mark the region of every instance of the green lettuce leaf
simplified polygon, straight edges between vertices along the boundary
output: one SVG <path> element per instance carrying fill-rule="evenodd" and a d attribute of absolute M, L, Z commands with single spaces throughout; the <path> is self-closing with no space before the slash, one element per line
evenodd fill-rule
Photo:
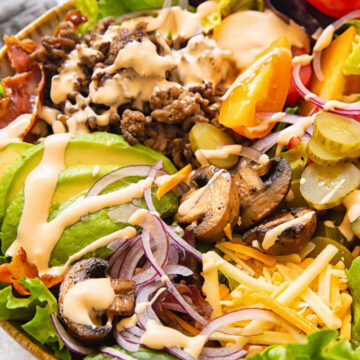
<path fill-rule="evenodd" d="M 143 10 L 152 9 L 156 9 L 161 8 L 163 4 L 163 0 L 98 0 L 76 0 L 75 5 L 88 19 L 87 23 L 83 24 L 79 29 L 79 33 L 85 33 L 95 26 L 98 21 L 103 18 L 110 16 L 117 17 L 127 13 Z"/>
<path fill-rule="evenodd" d="M 347 270 L 347 274 L 349 285 L 351 292 L 353 300 L 352 307 L 352 317 L 353 315 L 352 322 L 352 340 L 358 347 L 360 344 L 360 257 L 355 258 L 352 263 L 352 264 L 349 270 Z"/>
<path fill-rule="evenodd" d="M 211 31 L 209 30 L 216 29 L 221 23 L 223 18 L 233 13 L 240 11 L 248 10 L 252 10 L 265 11 L 265 5 L 263 0 L 217 0 L 219 3 L 219 10 L 211 14 L 204 19 L 202 24 L 206 32 Z"/>
<path fill-rule="evenodd" d="M 4 88 L 2 84 L 0 84 L 0 96 L 1 98 L 5 98 L 6 96 Z"/>
<path fill-rule="evenodd" d="M 256 354 L 247 358 L 249 360 L 346 360 L 356 360 L 360 359 L 360 348 L 353 349 L 349 341 L 345 339 L 340 339 L 334 343 L 334 341 L 338 339 L 338 333 L 336 330 L 324 329 L 307 336 L 305 343 L 295 344 L 290 344 L 283 346 L 272 346 L 268 348 L 261 354 Z"/>
<path fill-rule="evenodd" d="M 134 353 L 130 353 L 120 348 L 120 347 L 116 345 L 112 347 L 124 353 L 132 356 L 137 359 L 142 360 L 177 360 L 177 358 L 170 354 L 162 351 L 148 349 L 146 348 L 139 348 L 138 352 Z M 92 354 L 87 356 L 84 360 L 111 360 L 114 358 L 103 354 Z"/>
<path fill-rule="evenodd" d="M 12 287 L 8 286 L 0 291 L 0 320 L 9 320 L 14 321 L 21 320 L 21 328 L 29 335 L 41 344 L 49 347 L 56 355 L 59 359 L 70 360 L 71 356 L 69 350 L 65 348 L 63 343 L 55 332 L 50 319 L 50 314 L 58 311 L 57 305 L 57 301 L 53 294 L 48 290 L 39 278 L 20 280 L 21 284 L 27 287 L 31 294 L 31 296 L 19 298 L 14 296 L 12 292 Z"/>
<path fill-rule="evenodd" d="M 343 67 L 343 71 L 345 75 L 360 75 L 360 37 L 358 34 L 355 39 L 355 41 L 353 45 L 353 50 L 346 60 Z"/>

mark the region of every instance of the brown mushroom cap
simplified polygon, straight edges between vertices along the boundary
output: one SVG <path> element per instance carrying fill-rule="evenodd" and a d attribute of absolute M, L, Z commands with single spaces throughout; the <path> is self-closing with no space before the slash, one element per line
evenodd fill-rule
<path fill-rule="evenodd" d="M 263 219 L 271 214 L 283 201 L 290 190 L 292 174 L 291 168 L 287 160 L 282 158 L 276 158 L 271 160 L 266 168 L 269 171 L 264 175 L 260 177 L 254 168 L 250 167 L 242 169 L 234 176 L 234 180 L 238 188 L 241 204 L 240 214 L 241 218 L 241 222 L 240 229 L 246 229 L 258 223 Z"/>
<path fill-rule="evenodd" d="M 278 226 L 295 219 L 304 216 L 306 213 L 313 212 L 313 215 L 302 222 L 288 227 L 279 235 L 275 243 L 268 249 L 263 251 L 271 255 L 286 255 L 299 252 L 303 248 L 305 247 L 310 240 L 316 228 L 317 220 L 316 212 L 308 208 L 298 208 L 300 209 L 291 210 L 273 217 L 264 223 L 244 233 L 243 238 L 244 242 L 251 245 L 254 240 L 257 240 L 260 246 L 261 246 L 267 232 Z"/>
<path fill-rule="evenodd" d="M 237 188 L 230 173 L 225 170 L 220 170 L 213 166 L 209 166 L 196 171 L 191 180 L 191 190 L 182 197 L 181 205 L 192 197 L 196 196 L 195 192 L 201 191 L 201 195 L 184 214 L 178 211 L 175 218 L 178 222 L 190 224 L 189 226 L 198 240 L 209 242 L 214 242 L 224 237 L 224 228 L 228 223 L 232 228 L 238 219 L 240 202 Z M 180 204 L 179 210 L 182 209 Z"/>
<path fill-rule="evenodd" d="M 82 281 L 94 278 L 103 278 L 107 276 L 108 264 L 106 260 L 98 258 L 90 258 L 78 262 L 71 267 L 66 274 L 64 280 L 61 285 L 59 295 L 59 317 L 69 333 L 76 339 L 85 344 L 91 345 L 98 344 L 108 336 L 112 329 L 112 319 L 114 315 L 124 316 L 128 316 L 132 314 L 134 309 L 134 296 L 136 284 L 131 280 L 111 279 L 111 284 L 115 292 L 115 299 L 110 308 L 98 313 L 92 319 L 95 326 L 84 325 L 75 323 L 63 315 L 63 306 L 64 298 L 68 290 L 76 284 Z"/>

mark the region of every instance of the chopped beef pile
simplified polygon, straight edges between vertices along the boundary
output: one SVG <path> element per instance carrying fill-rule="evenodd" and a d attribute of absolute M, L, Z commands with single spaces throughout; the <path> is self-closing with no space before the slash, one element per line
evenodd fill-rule
<path fill-rule="evenodd" d="M 69 15 L 58 27 L 54 35 L 42 38 L 42 47 L 33 54 L 38 60 L 43 62 L 46 73 L 46 83 L 44 105 L 51 109 L 40 113 L 40 118 L 48 123 L 55 133 L 59 128 L 77 134 L 95 131 L 106 131 L 121 134 L 132 145 L 140 143 L 150 147 L 170 157 L 177 167 L 183 167 L 187 162 L 198 166 L 188 138 L 188 133 L 195 122 L 210 122 L 216 126 L 220 126 L 217 121 L 221 98 L 233 76 L 234 69 L 228 51 L 219 49 L 214 41 L 202 35 L 197 35 L 188 41 L 166 39 L 158 33 L 146 33 L 146 23 L 140 22 L 133 28 L 115 25 L 115 18 L 106 18 L 98 22 L 97 26 L 88 34 L 79 37 L 76 33 L 79 18 L 75 23 Z M 53 113 L 53 118 L 41 115 Z M 217 59 L 212 55 L 216 47 Z"/>

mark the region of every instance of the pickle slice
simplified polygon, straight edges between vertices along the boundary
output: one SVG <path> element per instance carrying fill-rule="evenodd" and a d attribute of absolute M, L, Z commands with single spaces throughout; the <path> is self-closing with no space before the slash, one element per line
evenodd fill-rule
<path fill-rule="evenodd" d="M 314 208 L 319 210 L 332 208 L 340 204 L 346 196 L 348 194 L 359 187 L 360 183 L 360 171 L 353 163 L 340 163 L 331 167 L 325 167 L 312 162 L 304 171 L 300 183 L 300 191 L 305 200 Z"/>
<path fill-rule="evenodd" d="M 360 124 L 354 119 L 331 113 L 320 113 L 316 118 L 314 125 L 314 136 L 318 141 L 321 144 L 327 149 L 331 151 L 338 151 L 343 153 L 359 151 L 360 149 Z"/>
<path fill-rule="evenodd" d="M 196 123 L 192 128 L 189 134 L 189 138 L 194 154 L 197 149 L 214 150 L 219 146 L 230 145 L 234 144 L 233 139 L 225 132 L 208 123 Z M 231 155 L 226 158 L 222 159 L 208 159 L 209 163 L 218 167 L 225 168 L 227 169 L 235 166 L 238 161 L 238 157 L 234 155 Z"/>
<path fill-rule="evenodd" d="M 315 244 L 315 248 L 314 249 L 308 256 L 308 257 L 313 258 L 320 254 L 323 249 L 329 244 L 333 245 L 339 249 L 338 253 L 331 259 L 330 263 L 334 265 L 336 265 L 339 261 L 343 261 L 345 265 L 346 269 L 350 267 L 353 260 L 353 257 L 351 253 L 345 246 L 334 240 L 330 238 L 326 237 L 315 237 L 310 241 Z"/>
<path fill-rule="evenodd" d="M 342 161 L 349 160 L 357 159 L 360 155 L 360 150 L 355 151 L 346 153 L 336 152 L 329 150 L 319 142 L 315 136 L 313 136 L 308 143 L 307 150 L 308 155 L 312 161 L 316 162 L 317 164 L 325 166 L 334 165 Z"/>
<path fill-rule="evenodd" d="M 307 207 L 308 205 L 306 201 L 304 199 L 300 191 L 300 179 L 296 179 L 291 181 L 291 188 L 285 200 L 286 202 L 287 207 L 290 208 Z"/>

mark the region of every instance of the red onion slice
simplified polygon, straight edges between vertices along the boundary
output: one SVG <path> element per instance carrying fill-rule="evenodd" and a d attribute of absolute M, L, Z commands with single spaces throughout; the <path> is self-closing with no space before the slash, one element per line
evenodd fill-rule
<path fill-rule="evenodd" d="M 130 340 L 122 335 L 115 327 L 114 332 L 113 330 L 113 335 L 118 345 L 123 349 L 129 352 L 137 352 L 139 349 L 139 343 L 135 343 L 135 342 Z"/>
<path fill-rule="evenodd" d="M 59 320 L 56 313 L 51 313 L 50 318 L 53 326 L 57 334 L 66 347 L 71 351 L 79 355 L 84 356 L 88 355 L 94 352 L 94 349 L 85 346 L 76 340 L 71 337 L 67 332 Z"/>
<path fill-rule="evenodd" d="M 157 212 L 152 200 L 152 196 L 151 187 L 144 190 L 144 199 L 149 211 L 155 214 L 157 214 Z M 150 169 L 147 175 L 147 177 L 154 178 L 156 177 L 158 172 L 162 169 L 163 165 L 163 164 L 162 160 L 158 160 Z"/>
<path fill-rule="evenodd" d="M 156 271 L 167 288 L 169 292 L 180 305 L 189 316 L 197 322 L 202 325 L 207 324 L 207 320 L 203 318 L 200 314 L 193 309 L 178 291 L 175 286 L 170 280 L 164 271 L 161 267 L 157 262 L 153 253 L 152 252 L 150 244 L 150 235 L 148 230 L 144 228 L 142 235 L 142 242 L 145 254 L 149 261 Z"/>
<path fill-rule="evenodd" d="M 136 360 L 138 359 L 134 357 L 118 350 L 114 348 L 104 346 L 99 349 L 101 353 L 117 359 L 124 360 Z"/>
<path fill-rule="evenodd" d="M 310 102 L 323 110 L 339 114 L 344 116 L 353 117 L 360 117 L 360 102 L 350 103 L 344 103 L 336 100 L 336 105 L 328 109 L 326 105 L 328 101 L 318 96 L 305 87 L 300 77 L 300 71 L 301 65 L 296 63 L 293 67 L 293 70 L 292 74 L 295 86 L 300 95 L 306 100 Z"/>
<path fill-rule="evenodd" d="M 347 22 L 351 20 L 360 18 L 360 9 L 353 11 L 338 19 L 322 31 L 324 32 L 331 27 L 332 27 L 334 32 L 336 31 Z M 314 50 L 313 53 L 313 66 L 314 72 L 317 78 L 321 81 L 323 80 L 323 76 L 321 66 L 321 54 L 322 50 Z M 317 41 L 314 46 L 316 49 L 316 45 L 320 43 L 319 42 L 321 37 L 321 34 L 319 38 Z"/>

